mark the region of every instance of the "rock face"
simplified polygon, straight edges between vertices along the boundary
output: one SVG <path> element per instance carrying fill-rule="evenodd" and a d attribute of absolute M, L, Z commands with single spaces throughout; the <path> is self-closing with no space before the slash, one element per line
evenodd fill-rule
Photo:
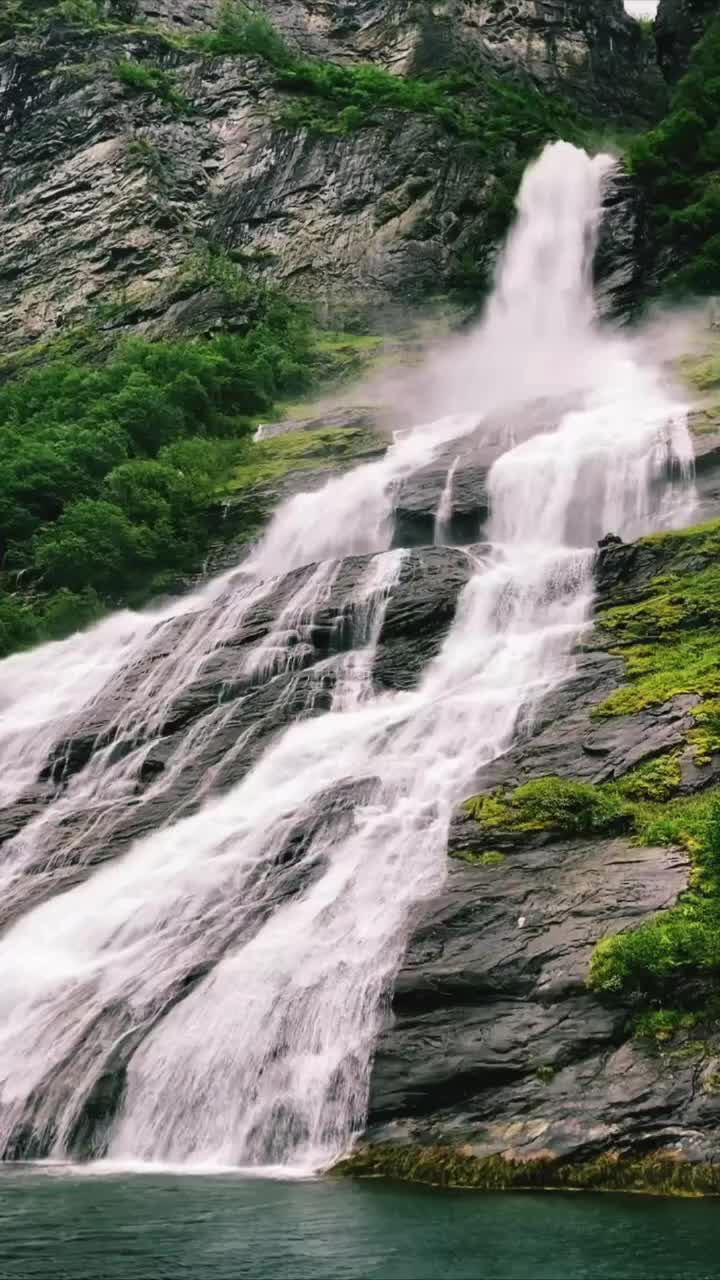
<path fill-rule="evenodd" d="M 446 891 L 432 906 L 414 936 L 396 986 L 394 1021 L 379 1041 L 373 1076 L 369 1137 L 374 1140 L 468 1146 L 477 1157 L 499 1153 L 528 1159 L 548 1152 L 581 1161 L 609 1147 L 634 1150 L 676 1144 L 710 1158 L 716 1132 L 701 1141 L 696 1132 L 699 1118 L 715 1132 L 720 1121 L 720 1103 L 713 1095 L 695 1097 L 697 1061 L 671 1068 L 626 1039 L 627 1007 L 603 1007 L 583 989 L 592 948 L 604 933 L 617 931 L 674 902 L 687 880 L 686 858 L 668 849 L 634 849 L 622 840 L 552 842 L 509 853 L 502 866 L 452 867 Z"/>
<path fill-rule="evenodd" d="M 269 64 L 247 57 L 206 57 L 135 25 L 85 31 L 56 24 L 42 34 L 0 45 L 0 168 L 0 342 L 5 351 L 48 338 L 102 304 L 93 326 L 127 327 L 152 334 L 246 327 L 249 318 L 196 277 L 191 258 L 199 241 L 210 242 L 256 272 L 313 301 L 320 314 L 336 319 L 359 308 L 381 321 L 383 311 L 462 284 L 468 269 L 490 273 L 499 231 L 494 210 L 496 176 L 481 147 L 445 131 L 431 116 L 385 112 L 382 124 L 325 135 L 282 123 L 289 96 Z M 341 6 L 292 0 L 268 0 L 264 7 L 298 45 L 327 57 L 374 58 L 399 70 L 447 67 L 461 57 L 576 96 L 596 114 L 629 116 L 644 103 L 652 113 L 647 51 L 638 26 L 624 15 L 621 0 L 526 0 L 509 10 L 488 0 L 448 4 L 418 19 L 418 5 L 349 0 Z M 134 14 L 185 32 L 212 25 L 216 7 L 205 0 L 108 0 L 107 15 L 131 25 Z M 610 309 L 624 306 L 635 212 L 615 200 L 605 264 Z M 127 58 L 170 76 L 186 107 L 119 83 L 116 65 Z M 639 75 L 642 88 L 632 107 L 625 96 Z"/>
<path fill-rule="evenodd" d="M 550 832 L 488 832 L 461 807 L 451 824 L 447 889 L 421 913 L 396 984 L 392 1015 L 379 1041 L 373 1073 L 367 1138 L 381 1154 L 384 1147 L 454 1148 L 479 1159 L 495 1155 L 519 1161 L 550 1158 L 580 1163 L 608 1150 L 633 1155 L 662 1150 L 691 1161 L 713 1162 L 720 1130 L 720 1103 L 713 1085 L 720 1058 L 716 1036 L 665 1053 L 660 1046 L 633 1038 L 631 1002 L 598 1000 L 585 986 L 592 949 L 604 935 L 621 931 L 673 904 L 688 884 L 688 855 L 673 848 L 639 848 L 624 838 L 560 838 Z M 681 695 L 660 706 L 610 720 L 592 720 L 591 709 L 623 681 L 623 662 L 605 652 L 600 633 L 584 644 L 571 679 L 549 696 L 532 725 L 507 754 L 482 769 L 473 786 L 480 793 L 549 775 L 599 783 L 624 776 L 628 770 L 673 748 L 681 751 L 682 788 L 689 792 L 717 781 L 717 765 L 696 766 L 685 747 L 695 696 Z M 631 602 L 664 566 L 663 543 L 609 543 L 598 559 L 597 576 L 600 604 Z M 484 863 L 476 858 L 492 844 Z"/>
<path fill-rule="evenodd" d="M 720 15 L 720 5 L 717 0 L 659 0 L 655 27 L 658 61 L 663 74 L 671 85 L 686 72 L 692 48 L 702 35 L 709 21 Z"/>
<path fill-rule="evenodd" d="M 307 53 L 339 61 L 373 61 L 399 73 L 445 69 L 478 60 L 499 71 L 523 72 L 543 88 L 561 89 L 583 104 L 603 107 L 617 115 L 626 110 L 641 117 L 650 113 L 659 88 L 653 48 L 636 22 L 626 14 L 622 0 L 520 0 L 511 6 L 494 0 L 443 0 L 438 4 L 420 6 L 412 0 L 342 0 L 341 4 L 320 0 L 264 0 L 260 7 L 289 42 Z M 135 12 L 152 21 L 182 30 L 213 27 L 218 9 L 215 0 L 115 0 L 115 7 L 133 5 Z"/>

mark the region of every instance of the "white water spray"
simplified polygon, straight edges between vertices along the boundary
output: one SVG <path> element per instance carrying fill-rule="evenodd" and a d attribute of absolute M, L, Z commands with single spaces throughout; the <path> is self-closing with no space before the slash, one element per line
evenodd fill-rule
<path fill-rule="evenodd" d="M 343 1150 L 364 1122 L 371 1056 L 415 905 L 442 884 L 449 817 L 480 766 L 508 748 L 518 723 L 571 668 L 573 645 L 589 614 L 593 543 L 608 530 L 626 536 L 683 519 L 692 453 L 682 408 L 669 398 L 656 371 L 636 366 L 619 339 L 604 339 L 593 331 L 589 268 L 607 162 L 561 144 L 549 148 L 523 181 L 517 221 L 473 358 L 483 375 L 473 413 L 401 434 L 385 457 L 284 505 L 240 574 L 207 588 L 216 608 L 187 613 L 179 639 L 163 646 L 163 628 L 150 638 L 145 620 L 121 634 L 119 623 L 22 658 L 24 690 L 8 694 L 5 710 L 18 752 L 25 741 L 13 718 L 49 651 L 67 680 L 44 724 L 39 704 L 26 741 L 48 748 L 71 709 L 90 715 L 111 673 L 155 651 L 150 673 L 132 685 L 110 740 L 8 847 L 4 871 L 18 919 L 0 941 L 0 1149 L 61 1155 L 91 1146 L 117 1160 L 217 1166 L 321 1168 Z M 220 795 L 207 792 L 199 810 L 138 841 L 113 863 L 90 870 L 64 894 L 37 903 L 38 848 L 52 872 L 74 864 L 91 821 L 111 831 L 108 800 L 127 805 L 161 718 L 289 569 L 307 565 L 264 639 L 239 664 L 238 678 L 293 679 L 304 632 L 335 582 L 342 556 L 375 553 L 346 603 L 354 626 L 352 650 L 326 659 L 335 681 L 330 711 L 294 723 L 269 743 L 244 779 Z M 474 568 L 443 646 L 413 693 L 374 695 L 371 664 L 403 555 L 389 551 L 394 487 L 450 441 L 472 432 L 485 412 L 568 388 L 577 390 L 577 407 L 557 427 L 507 450 L 490 471 L 490 550 L 469 555 Z M 208 725 L 181 734 L 165 776 L 182 767 Z M 81 675 L 94 635 L 106 669 L 83 691 Z M 214 725 L 229 712 L 222 705 L 209 712 Z"/>

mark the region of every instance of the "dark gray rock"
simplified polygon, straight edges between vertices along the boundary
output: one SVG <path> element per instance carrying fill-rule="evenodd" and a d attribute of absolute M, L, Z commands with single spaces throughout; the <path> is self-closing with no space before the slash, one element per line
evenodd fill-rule
<path fill-rule="evenodd" d="M 410 689 L 417 684 L 427 663 L 438 653 L 445 635 L 453 619 L 459 594 L 472 575 L 475 566 L 467 552 L 438 546 L 410 553 L 404 559 L 396 587 L 391 594 L 380 636 L 373 668 L 373 679 L 378 689 Z"/>
<path fill-rule="evenodd" d="M 367 1138 L 376 1143 L 458 1146 L 479 1158 L 500 1153 L 520 1159 L 550 1156 L 582 1161 L 608 1149 L 630 1153 L 668 1149 L 690 1160 L 713 1160 L 720 1134 L 720 1103 L 715 1088 L 720 1046 L 715 1023 L 666 1047 L 633 1038 L 631 1002 L 600 1000 L 585 987 L 593 948 L 603 936 L 631 928 L 674 903 L 688 884 L 688 857 L 678 849 L 634 847 L 624 835 L 567 839 L 553 832 L 488 832 L 461 806 L 450 823 L 448 879 L 444 891 L 420 909 L 395 986 L 392 1013 L 379 1040 L 373 1068 Z M 718 782 L 720 760 L 697 766 L 685 746 L 696 696 L 684 695 L 632 715 L 603 720 L 592 717 L 592 709 L 623 681 L 623 663 L 602 649 L 602 633 L 594 633 L 580 647 L 572 677 L 553 691 L 521 726 L 513 748 L 478 772 L 472 789 L 483 792 L 551 774 L 598 783 L 619 777 L 644 760 L 680 747 L 683 790 L 692 791 Z M 660 542 L 626 545 L 616 538 L 604 538 L 595 567 L 600 605 L 641 598 L 672 552 Z M 495 854 L 488 865 L 461 856 Z"/>
<path fill-rule="evenodd" d="M 233 608 L 233 586 L 204 610 L 174 618 L 158 627 L 141 654 L 80 714 L 47 759 L 38 783 L 0 816 L 0 837 L 8 843 L 55 801 L 62 800 L 62 815 L 48 836 L 36 840 L 24 858 L 22 876 L 0 907 L 0 923 L 12 919 L 20 903 L 24 908 L 84 878 L 97 863 L 116 857 L 134 840 L 195 811 L 210 794 L 220 794 L 240 781 L 265 749 L 289 724 L 330 709 L 338 674 L 336 658 L 368 640 L 352 602 L 353 591 L 372 557 L 348 557 L 340 566 L 327 597 L 278 629 L 264 663 L 248 663 L 282 616 L 282 611 L 316 566 L 306 566 L 279 579 L 269 595 L 248 609 Z M 389 600 L 370 678 L 378 689 L 409 689 L 418 681 L 428 660 L 437 653 L 454 615 L 458 596 L 473 571 L 466 552 L 444 546 L 407 552 Z M 121 798 L 106 784 L 89 807 L 84 786 L 89 771 L 101 765 L 121 765 L 129 781 L 121 789 Z M 136 720 L 125 714 L 135 698 Z"/>
<path fill-rule="evenodd" d="M 619 170 L 608 182 L 603 205 L 603 215 L 594 263 L 594 275 L 596 283 L 596 304 L 598 312 L 604 318 L 627 320 L 637 311 L 647 293 L 648 282 L 643 239 L 645 220 L 644 195 L 635 180 L 623 170 Z"/>
<path fill-rule="evenodd" d="M 487 867 L 452 864 L 445 892 L 433 902 L 413 936 L 396 985 L 393 1015 L 379 1041 L 373 1073 L 368 1136 L 373 1140 L 469 1145 L 477 1156 L 501 1152 L 530 1156 L 548 1152 L 580 1159 L 609 1146 L 625 1149 L 662 1145 L 671 1138 L 685 1150 L 695 1149 L 697 1061 L 657 1057 L 627 1038 L 628 1009 L 619 1004 L 603 1007 L 584 988 L 593 945 L 605 934 L 621 930 L 673 903 L 687 880 L 687 858 L 675 850 L 636 848 L 617 840 L 559 841 L 509 854 L 501 865 Z M 720 1103 L 708 1093 L 702 1100 L 705 1151 L 716 1140 Z"/>

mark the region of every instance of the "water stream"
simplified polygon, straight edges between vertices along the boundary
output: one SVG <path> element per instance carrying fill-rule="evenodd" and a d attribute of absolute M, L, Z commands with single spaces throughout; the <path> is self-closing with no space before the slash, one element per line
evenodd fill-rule
<path fill-rule="evenodd" d="M 4 802 L 20 799 L 73 725 L 103 721 L 100 743 L 4 848 L 0 881 L 10 922 L 0 942 L 0 1152 L 65 1158 L 79 1152 L 127 1163 L 314 1170 L 329 1165 L 364 1125 L 373 1048 L 417 904 L 443 884 L 448 821 L 480 765 L 504 751 L 547 691 L 571 672 L 573 648 L 591 610 L 593 547 L 608 530 L 627 538 L 686 518 L 692 499 L 692 449 L 684 413 L 655 368 L 637 362 L 627 341 L 594 327 L 590 270 L 609 160 L 556 143 L 527 171 L 519 197 L 518 219 L 499 267 L 497 289 L 466 358 L 476 392 L 474 409 L 399 434 L 385 456 L 283 504 L 257 548 L 240 568 L 163 613 L 117 616 L 93 631 L 0 663 L 0 760 Z M 483 546 L 466 548 L 473 570 L 441 650 L 410 692 L 378 693 L 373 686 L 373 657 L 404 554 L 392 547 L 392 511 L 399 484 L 458 441 L 482 433 L 482 418 L 539 397 L 570 393 L 576 406 L 542 431 L 502 451 L 487 477 L 491 514 Z M 269 738 L 240 779 L 227 786 L 227 757 L 193 783 L 169 818 L 112 860 L 104 859 L 129 806 L 165 800 L 210 736 L 230 724 L 236 703 L 215 702 L 199 720 L 170 738 L 163 771 L 136 801 L 160 731 L 240 628 L 249 626 L 280 592 L 273 621 L 232 672 L 240 699 L 250 698 L 260 676 L 300 709 L 292 724 Z M 367 556 L 343 603 L 342 625 L 352 633 L 303 685 L 303 650 L 348 557 Z M 438 514 L 436 541 L 452 510 L 453 463 Z M 227 749 L 238 768 L 254 740 L 249 730 Z"/>

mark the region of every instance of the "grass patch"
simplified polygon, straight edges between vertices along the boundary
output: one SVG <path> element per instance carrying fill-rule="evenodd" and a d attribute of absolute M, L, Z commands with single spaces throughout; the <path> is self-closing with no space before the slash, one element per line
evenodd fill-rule
<path fill-rule="evenodd" d="M 590 988 L 603 994 L 634 993 L 646 998 L 660 999 L 669 994 L 680 995 L 679 979 L 715 977 L 720 971 L 720 793 L 713 791 L 701 795 L 676 798 L 663 804 L 639 805 L 634 814 L 635 841 L 647 845 L 677 845 L 686 848 L 692 859 L 691 888 L 675 906 L 634 929 L 602 939 L 598 944 L 593 955 L 588 981 Z"/>
<path fill-rule="evenodd" d="M 465 848 L 459 850 L 451 851 L 449 856 L 453 858 L 467 863 L 471 865 L 480 866 L 493 867 L 502 865 L 506 859 L 506 855 L 500 851 L 492 850 L 479 852 L 470 848 Z"/>
<path fill-rule="evenodd" d="M 312 431 L 293 431 L 254 444 L 252 452 L 234 469 L 226 488 L 230 492 L 270 483 L 289 473 L 314 469 L 321 465 L 341 465 L 378 441 L 372 433 L 362 429 L 320 428 Z"/>
<path fill-rule="evenodd" d="M 181 114 L 190 110 L 190 102 L 178 91 L 174 76 L 156 65 L 131 59 L 123 59 L 116 63 L 114 69 L 115 79 L 129 91 L 157 100 L 168 107 L 176 114 Z"/>

